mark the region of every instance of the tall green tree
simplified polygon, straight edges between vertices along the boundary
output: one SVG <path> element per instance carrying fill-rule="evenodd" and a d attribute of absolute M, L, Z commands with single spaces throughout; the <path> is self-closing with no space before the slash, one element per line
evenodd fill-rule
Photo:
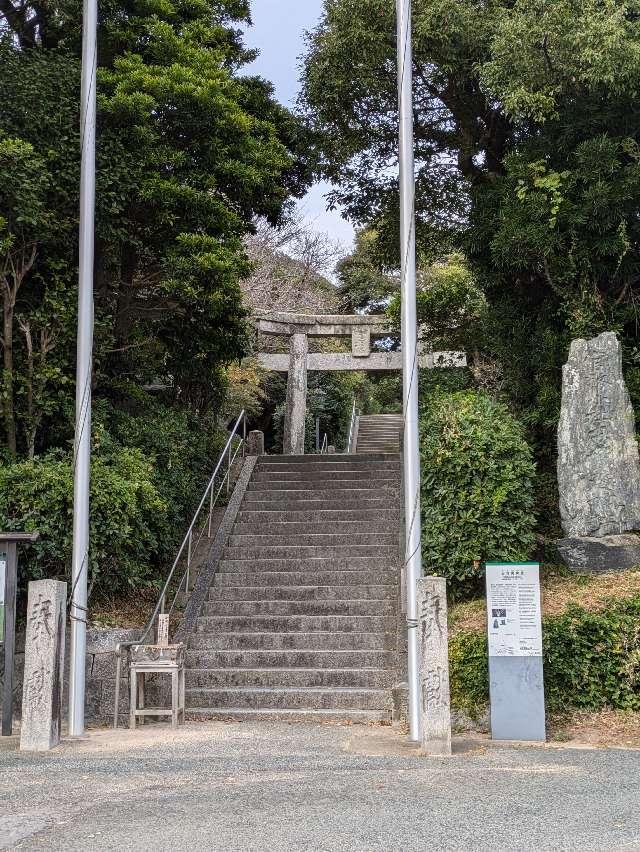
<path fill-rule="evenodd" d="M 414 7 L 414 52 L 417 239 L 423 256 L 448 253 L 455 244 L 468 256 L 489 302 L 484 349 L 498 361 L 510 394 L 542 447 L 551 453 L 559 400 L 559 371 L 570 337 L 615 328 L 626 340 L 627 353 L 636 348 L 640 206 L 639 109 L 636 96 L 640 66 L 640 6 L 623 0 L 488 0 L 416 0 Z M 321 140 L 322 164 L 326 175 L 341 186 L 336 195 L 359 220 L 373 222 L 387 248 L 387 264 L 398 264 L 396 160 L 397 119 L 395 5 L 391 0 L 326 0 L 324 18 L 309 38 L 304 74 L 304 107 Z M 632 388 L 638 385 L 632 364 L 627 365 Z"/>
<path fill-rule="evenodd" d="M 300 122 L 274 100 L 271 86 L 261 79 L 242 76 L 242 67 L 255 55 L 244 48 L 238 26 L 249 21 L 249 4 L 243 0 L 203 0 L 194 4 L 177 0 L 108 0 L 100 5 L 98 56 L 98 121 L 95 295 L 96 303 L 96 393 L 119 399 L 152 380 L 161 378 L 174 402 L 201 411 L 216 405 L 225 386 L 221 368 L 245 353 L 245 318 L 238 281 L 250 269 L 242 242 L 257 215 L 276 223 L 286 210 L 289 199 L 302 193 L 308 182 L 307 135 Z M 3 0 L 0 4 L 0 144 L 10 144 L 29 155 L 33 182 L 15 179 L 0 190 L 0 215 L 11 229 L 11 242 L 37 247 L 13 304 L 14 367 L 4 371 L 3 408 L 10 451 L 33 452 L 68 439 L 73 348 L 73 305 L 75 301 L 79 170 L 79 107 L 81 7 L 77 0 L 40 4 Z M 30 222 L 30 235 L 13 233 L 29 200 L 42 206 L 40 221 Z M 9 189 L 17 186 L 26 198 L 10 198 Z M 66 426 L 44 430 L 57 419 Z M 61 325 L 52 338 L 43 332 Z"/>

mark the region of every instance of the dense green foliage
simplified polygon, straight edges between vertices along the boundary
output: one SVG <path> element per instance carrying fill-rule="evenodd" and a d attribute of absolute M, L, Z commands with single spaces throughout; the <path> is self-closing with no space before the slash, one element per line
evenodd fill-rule
<path fill-rule="evenodd" d="M 138 410 L 127 414 L 102 401 L 96 405 L 91 490 L 91 528 L 90 583 L 99 595 L 123 593 L 131 588 L 154 584 L 173 558 L 178 541 L 218 457 L 224 440 L 211 417 L 198 417 L 154 403 L 139 405 Z M 40 531 L 41 539 L 21 557 L 21 585 L 27 578 L 64 577 L 70 567 L 73 484 L 71 457 L 60 450 L 38 458 L 0 466 L 0 529 Z"/>
<path fill-rule="evenodd" d="M 611 601 L 606 609 L 594 612 L 577 607 L 570 608 L 563 615 L 544 618 L 543 623 L 546 707 L 553 711 L 573 708 L 597 710 L 607 707 L 628 710 L 640 710 L 640 597 Z M 489 698 L 486 634 L 463 631 L 454 635 L 450 641 L 452 705 L 472 715 L 483 710 Z"/>
<path fill-rule="evenodd" d="M 95 457 L 92 467 L 90 532 L 91 538 L 90 566 L 91 586 L 103 592 L 119 592 L 152 582 L 154 564 L 160 555 L 161 540 L 166 539 L 169 507 L 156 488 L 151 465 L 138 450 L 123 449 L 107 458 Z M 40 459 L 20 462 L 0 468 L 0 524 L 3 529 L 38 530 L 41 535 L 39 542 L 28 549 L 20 560 L 21 586 L 28 579 L 63 576 L 70 568 L 73 491 L 72 465 L 69 459 L 53 453 Z"/>
<path fill-rule="evenodd" d="M 237 280 L 250 270 L 242 242 L 257 215 L 277 222 L 291 196 L 302 192 L 308 177 L 300 156 L 306 138 L 299 122 L 273 99 L 269 83 L 239 74 L 253 54 L 245 50 L 233 25 L 248 20 L 248 4 L 231 0 L 213 0 L 194 5 L 162 2 L 123 4 L 116 0 L 101 6 L 99 42 L 96 245 L 96 395 L 112 398 L 114 381 L 119 394 L 163 377 L 174 402 L 201 411 L 220 405 L 224 389 L 223 368 L 246 351 L 245 313 Z M 79 5 L 62 3 L 32 9 L 27 17 L 7 0 L 0 13 L 0 293 L 3 303 L 3 390 L 1 402 L 8 453 L 31 456 L 62 444 L 71 432 L 79 178 Z"/>
<path fill-rule="evenodd" d="M 94 589 L 108 593 L 154 581 L 163 570 L 220 448 L 229 407 L 248 400 L 255 410 L 259 392 L 245 386 L 240 393 L 232 367 L 248 350 L 248 325 L 239 280 L 251 270 L 244 244 L 257 216 L 276 224 L 308 183 L 307 135 L 300 121 L 275 101 L 270 83 L 241 73 L 254 54 L 243 47 L 240 28 L 250 20 L 247 0 L 204 0 L 196 4 L 174 0 L 108 0 L 100 5 L 98 60 L 98 106 L 95 281 L 94 412 L 91 555 Z M 62 576 L 68 567 L 71 524 L 72 474 L 69 456 L 74 427 L 80 129 L 80 46 L 82 11 L 78 1 L 34 4 L 5 0 L 0 5 L 0 279 L 2 378 L 0 389 L 0 528 L 40 528 L 42 540 L 21 563 L 31 576 Z"/>
<path fill-rule="evenodd" d="M 513 561 L 530 556 L 535 540 L 534 534 L 533 497 L 535 468 L 521 428 L 505 407 L 482 393 L 467 390 L 450 393 L 434 393 L 423 403 L 420 426 L 421 432 L 423 559 L 426 572 L 449 577 L 452 594 L 475 589 L 479 582 L 479 573 L 473 562 L 501 559 Z"/>
<path fill-rule="evenodd" d="M 627 377 L 637 404 L 637 305 L 640 292 L 640 171 L 637 87 L 640 74 L 640 23 L 638 3 L 625 0 L 560 0 L 551 4 L 542 0 L 416 0 L 413 5 L 416 142 L 416 235 L 422 263 L 445 256 L 456 246 L 467 255 L 488 302 L 478 349 L 491 364 L 495 391 L 506 395 L 522 417 L 541 465 L 551 470 L 559 401 L 560 368 L 571 338 L 615 329 L 624 340 Z M 393 0 L 326 0 L 324 18 L 309 39 L 304 74 L 306 112 L 318 134 L 324 172 L 337 185 L 336 196 L 356 219 L 377 233 L 379 269 L 398 266 L 397 184 L 389 167 L 397 157 L 396 22 Z"/>

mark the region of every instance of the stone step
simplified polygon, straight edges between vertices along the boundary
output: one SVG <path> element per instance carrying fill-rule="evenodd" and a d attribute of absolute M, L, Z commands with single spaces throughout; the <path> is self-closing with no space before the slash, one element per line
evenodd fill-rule
<path fill-rule="evenodd" d="M 333 499 L 295 498 L 282 499 L 279 492 L 277 500 L 253 500 L 246 497 L 241 509 L 240 515 L 246 512 L 263 512 L 278 513 L 300 511 L 306 512 L 319 511 L 340 511 L 375 512 L 388 510 L 400 513 L 401 507 L 399 491 L 397 491 L 392 499 L 383 495 L 378 496 L 377 492 L 365 492 L 371 496 L 339 500 Z"/>
<path fill-rule="evenodd" d="M 342 709 L 338 710 L 310 709 L 305 710 L 286 708 L 257 710 L 242 708 L 187 708 L 185 718 L 189 721 L 208 721 L 247 722 L 251 721 L 278 722 L 300 722 L 317 723 L 373 724 L 379 722 L 389 722 L 391 718 L 391 710 L 352 710 Z"/>
<path fill-rule="evenodd" d="M 303 501 L 328 501 L 334 509 L 347 503 L 361 507 L 364 501 L 375 499 L 383 500 L 394 505 L 399 505 L 400 491 L 397 482 L 395 487 L 388 486 L 372 488 L 362 487 L 362 482 L 357 487 L 345 488 L 341 482 L 339 488 L 328 488 L 324 487 L 316 489 L 301 488 L 249 490 L 245 494 L 242 507 L 247 507 L 252 503 L 268 503 L 278 510 L 282 510 L 282 505 Z"/>
<path fill-rule="evenodd" d="M 382 669 L 353 668 L 349 669 L 278 668 L 187 668 L 185 681 L 188 689 L 211 689 L 224 687 L 228 689 L 254 687 L 271 687 L 310 688 L 324 687 L 370 689 L 385 689 L 393 686 L 396 673 Z"/>
<path fill-rule="evenodd" d="M 203 605 L 201 617 L 224 616 L 285 616 L 289 617 L 298 615 L 309 616 L 321 615 L 338 616 L 374 616 L 391 615 L 395 608 L 395 602 L 390 599 L 383 600 L 368 598 L 370 599 L 288 600 L 232 600 L 220 599 L 206 601 Z"/>
<path fill-rule="evenodd" d="M 380 532 L 376 531 L 360 533 L 338 532 L 336 533 L 302 532 L 295 534 L 291 532 L 254 534 L 250 533 L 233 533 L 229 538 L 228 548 L 238 547 L 244 548 L 293 546 L 338 548 L 343 547 L 351 548 L 358 545 L 369 545 L 373 541 L 380 545 L 393 545 L 398 543 L 398 532 Z"/>
<path fill-rule="evenodd" d="M 243 545 L 226 547 L 223 554 L 225 560 L 241 559 L 246 560 L 279 559 L 306 559 L 321 558 L 328 559 L 341 558 L 346 559 L 352 557 L 365 556 L 385 558 L 391 561 L 397 558 L 398 553 L 397 536 L 395 545 L 362 544 L 348 545 L 306 545 L 273 545 L 253 546 Z"/>
<path fill-rule="evenodd" d="M 238 668 L 243 666 L 257 669 L 272 668 L 302 668 L 330 670 L 334 669 L 355 668 L 391 669 L 394 664 L 395 656 L 393 651 L 331 650 L 228 650 L 216 651 L 188 650 L 186 657 L 187 667 L 193 669 Z"/>
<path fill-rule="evenodd" d="M 376 523 L 387 522 L 397 527 L 400 515 L 399 509 L 389 508 L 384 509 L 372 507 L 368 509 L 340 509 L 294 510 L 288 511 L 243 509 L 239 512 L 235 530 L 240 532 L 240 528 L 252 524 L 256 530 L 259 525 L 266 523 L 270 525 L 285 524 L 318 524 L 331 525 L 332 530 L 337 523 L 357 522 L 362 529 L 362 523 L 375 518 Z"/>
<path fill-rule="evenodd" d="M 244 573 L 259 572 L 283 572 L 292 571 L 306 573 L 311 577 L 322 571 L 343 572 L 351 577 L 351 572 L 362 571 L 384 571 L 395 577 L 399 566 L 399 554 L 395 551 L 393 558 L 389 559 L 389 554 L 383 555 L 375 552 L 362 555 L 347 554 L 341 557 L 334 557 L 329 564 L 323 554 L 311 557 L 282 557 L 266 556 L 259 560 L 241 555 L 237 558 L 226 557 L 219 563 L 217 573 L 238 572 Z"/>
<path fill-rule="evenodd" d="M 398 489 L 398 477 L 390 477 L 383 472 L 379 475 L 373 475 L 361 478 L 347 473 L 323 477 L 313 486 L 310 480 L 288 478 L 275 481 L 269 480 L 261 480 L 252 478 L 248 487 L 248 491 L 253 493 L 263 491 L 271 493 L 278 491 L 305 491 L 311 493 L 318 491 L 362 490 L 367 491 L 374 489 Z"/>
<path fill-rule="evenodd" d="M 327 688 L 319 687 L 303 688 L 248 687 L 231 689 L 223 688 L 199 689 L 187 689 L 186 694 L 186 704 L 189 709 L 200 707 L 207 708 L 288 709 L 328 709 L 387 710 L 391 709 L 389 691 L 382 689 L 364 689 L 340 687 Z"/>
<path fill-rule="evenodd" d="M 376 533 L 393 534 L 397 540 L 399 526 L 396 519 L 379 519 L 376 513 L 372 513 L 364 520 L 351 521 L 333 520 L 329 522 L 317 518 L 304 522 L 289 520 L 272 520 L 259 522 L 245 519 L 240 517 L 233 529 L 233 535 L 252 536 L 284 536 L 288 539 L 296 538 L 302 536 L 309 540 L 308 544 L 315 542 L 314 536 L 327 536 L 329 530 L 332 536 L 356 543 L 359 536 L 365 535 L 365 541 L 359 543 L 368 543 L 371 534 L 363 534 L 363 528 L 375 524 Z M 289 541 L 284 543 L 293 543 Z"/>
<path fill-rule="evenodd" d="M 300 650 L 323 651 L 343 650 L 356 651 L 395 651 L 396 641 L 396 633 L 364 632 L 343 632 L 331 631 L 307 633 L 301 632 L 226 632 L 217 630 L 210 633 L 202 632 L 189 634 L 188 648 L 203 651 L 228 651 L 244 649 L 251 650 L 283 650 L 296 651 Z"/>
<path fill-rule="evenodd" d="M 254 566 L 243 562 L 238 568 L 232 571 L 219 572 L 216 576 L 213 590 L 220 587 L 237 587 L 243 585 L 278 586 L 290 583 L 299 586 L 326 586 L 330 585 L 346 589 L 366 585 L 384 585 L 397 583 L 399 570 L 391 571 L 387 568 L 383 569 L 340 571 L 327 570 L 326 560 L 320 560 L 324 566 L 324 570 L 302 571 L 296 569 L 297 560 L 293 560 L 295 565 L 288 570 L 252 570 Z M 283 560 L 273 560 L 278 565 L 282 565 Z"/>
<path fill-rule="evenodd" d="M 235 586 L 221 586 L 213 585 L 209 590 L 208 601 L 282 601 L 287 602 L 302 601 L 313 602 L 343 600 L 358 600 L 395 601 L 397 596 L 397 587 L 393 585 L 347 585 L 334 583 L 328 586 L 311 585 L 293 586 L 289 585 L 271 586 L 253 586 L 244 584 Z"/>
<path fill-rule="evenodd" d="M 259 470 L 252 478 L 252 482 L 266 482 L 271 486 L 276 483 L 284 481 L 299 481 L 309 483 L 323 482 L 325 480 L 363 480 L 368 482 L 392 478 L 399 472 L 398 468 L 388 468 L 372 467 L 364 470 L 358 469 L 354 466 L 344 467 L 329 467 L 318 470 L 299 469 L 299 465 L 295 470 Z"/>
<path fill-rule="evenodd" d="M 378 633 L 392 632 L 395 628 L 394 618 L 380 615 L 302 615 L 259 616 L 255 615 L 213 615 L 211 616 L 199 616 L 197 624 L 197 632 L 237 632 L 262 633 L 266 632 L 285 633 L 304 633 L 349 632 Z"/>
<path fill-rule="evenodd" d="M 258 466 L 260 470 L 263 465 L 274 466 L 278 465 L 309 464 L 315 464 L 319 465 L 334 464 L 343 462 L 348 463 L 362 463 L 380 461 L 394 461 L 397 465 L 398 461 L 397 454 L 393 455 L 383 454 L 373 454 L 367 459 L 359 459 L 350 454 L 344 454 L 327 455 L 323 454 L 291 455 L 261 456 L 258 461 Z"/>
<path fill-rule="evenodd" d="M 325 466 L 316 464 L 306 465 L 302 464 L 278 465 L 258 468 L 255 474 L 256 479 L 260 481 L 270 481 L 285 478 L 295 479 L 302 478 L 308 478 L 314 481 L 333 474 L 352 477 L 353 476 L 365 478 L 369 475 L 385 475 L 389 477 L 399 476 L 401 468 L 399 462 L 370 462 L 366 455 L 359 456 L 355 454 L 351 457 L 355 459 L 361 458 L 368 459 L 364 465 L 356 462 L 344 462 L 337 465 Z"/>

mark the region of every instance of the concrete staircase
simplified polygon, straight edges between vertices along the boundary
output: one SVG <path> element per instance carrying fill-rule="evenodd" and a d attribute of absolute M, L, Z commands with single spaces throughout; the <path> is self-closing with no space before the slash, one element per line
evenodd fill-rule
<path fill-rule="evenodd" d="M 261 457 L 256 464 L 230 537 L 187 651 L 187 707 L 190 718 L 258 719 L 269 718 L 369 721 L 389 719 L 396 652 L 400 467 L 397 454 L 383 454 Z"/>
<path fill-rule="evenodd" d="M 368 415 L 359 417 L 356 444 L 356 453 L 398 453 L 400 448 L 400 433 L 403 423 L 403 417 L 399 414 L 383 414 L 381 415 Z"/>

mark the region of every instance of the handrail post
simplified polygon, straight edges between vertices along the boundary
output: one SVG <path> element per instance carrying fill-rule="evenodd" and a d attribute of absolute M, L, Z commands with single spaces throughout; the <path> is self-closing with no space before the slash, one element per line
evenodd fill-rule
<path fill-rule="evenodd" d="M 231 462 L 231 442 L 229 445 L 227 456 L 227 470 L 226 487 L 226 491 L 228 497 L 230 488 Z"/>
<path fill-rule="evenodd" d="M 214 490 L 212 485 L 210 491 L 210 503 L 209 510 L 208 533 L 208 538 L 211 538 L 212 528 L 212 519 L 214 499 Z"/>
<path fill-rule="evenodd" d="M 193 526 L 189 533 L 188 543 L 187 562 L 186 576 L 185 593 L 185 597 L 189 596 L 188 595 L 190 576 L 190 568 L 192 556 L 192 548 Z"/>
<path fill-rule="evenodd" d="M 245 413 L 243 417 L 243 428 L 242 451 L 242 457 L 245 458 L 246 456 L 247 431 L 247 418 Z"/>

